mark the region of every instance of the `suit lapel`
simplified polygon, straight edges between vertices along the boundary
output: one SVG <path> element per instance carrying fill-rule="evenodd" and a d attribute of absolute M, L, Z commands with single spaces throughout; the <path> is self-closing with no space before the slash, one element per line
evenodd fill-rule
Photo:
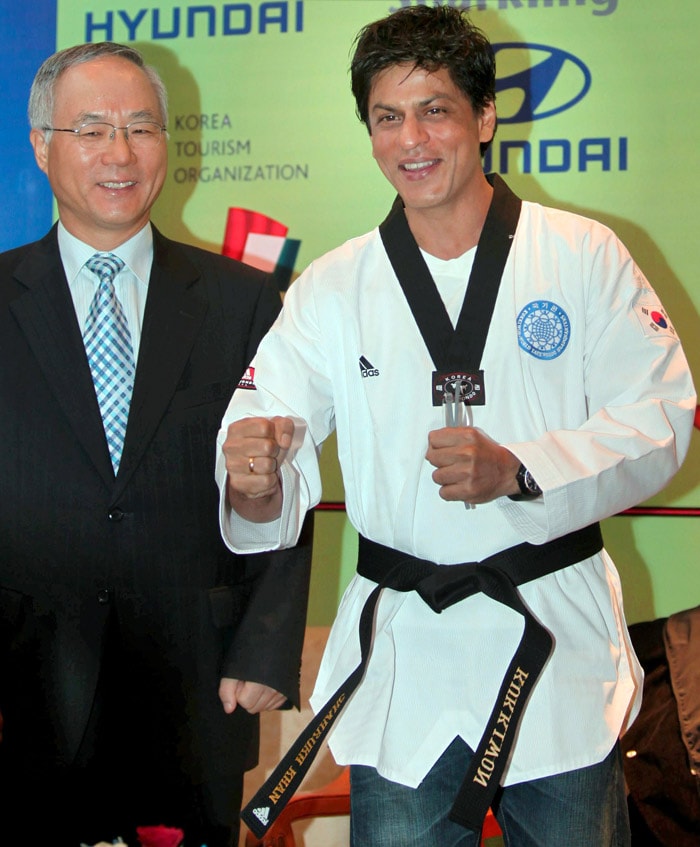
<path fill-rule="evenodd" d="M 31 251 L 17 269 L 15 277 L 26 289 L 24 295 L 15 299 L 10 307 L 20 328 L 23 332 L 44 375 L 77 438 L 108 486 L 113 486 L 114 476 L 108 452 L 101 418 L 87 359 L 70 292 L 59 254 L 55 225 L 45 238 L 38 242 L 36 250 Z"/>
<path fill-rule="evenodd" d="M 177 244 L 165 238 L 154 228 L 154 257 L 148 291 L 135 381 L 124 447 L 116 485 L 115 498 L 121 492 L 143 455 L 171 401 L 188 360 L 208 307 L 208 302 L 199 283 L 200 273 Z"/>

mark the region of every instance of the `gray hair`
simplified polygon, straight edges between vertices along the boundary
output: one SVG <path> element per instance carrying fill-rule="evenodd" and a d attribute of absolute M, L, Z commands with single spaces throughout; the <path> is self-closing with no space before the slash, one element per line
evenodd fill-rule
<path fill-rule="evenodd" d="M 112 56 L 126 59 L 142 69 L 153 86 L 159 103 L 163 124 L 167 124 L 168 113 L 167 92 L 164 84 L 156 69 L 146 64 L 141 53 L 132 47 L 111 42 L 105 42 L 82 44 L 59 51 L 44 61 L 37 72 L 31 88 L 28 106 L 28 116 L 31 129 L 43 129 L 52 125 L 55 102 L 55 83 L 62 74 L 73 66 L 106 56 Z M 50 140 L 50 133 L 46 133 L 46 140 Z"/>

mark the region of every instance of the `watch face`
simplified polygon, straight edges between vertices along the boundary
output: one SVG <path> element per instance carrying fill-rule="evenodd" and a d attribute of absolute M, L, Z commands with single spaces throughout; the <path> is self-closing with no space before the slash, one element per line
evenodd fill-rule
<path fill-rule="evenodd" d="M 516 474 L 516 480 L 521 493 L 508 495 L 510 499 L 514 500 L 531 499 L 536 498 L 542 495 L 542 491 L 529 471 L 522 463 Z"/>
<path fill-rule="evenodd" d="M 539 493 L 540 489 L 529 471 L 530 470 L 525 470 L 524 477 L 524 483 L 528 490 L 534 493 Z"/>
<path fill-rule="evenodd" d="M 536 497 L 541 496 L 542 492 L 529 470 L 522 465 L 521 466 L 516 477 L 521 491 L 521 496 L 526 497 Z"/>

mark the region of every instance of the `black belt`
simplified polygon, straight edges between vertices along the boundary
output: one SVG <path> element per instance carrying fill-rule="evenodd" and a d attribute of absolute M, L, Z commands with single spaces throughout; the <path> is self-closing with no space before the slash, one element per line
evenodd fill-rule
<path fill-rule="evenodd" d="M 493 709 L 450 814 L 452 821 L 478 832 L 498 788 L 526 702 L 552 650 L 552 637 L 530 612 L 517 591 L 517 585 L 564 568 L 598 553 L 603 545 L 599 524 L 595 524 L 542 545 L 521 544 L 498 553 L 482 561 L 443 566 L 385 547 L 360 536 L 358 573 L 378 583 L 364 604 L 359 623 L 361 662 L 302 732 L 280 763 L 243 811 L 241 817 L 258 838 L 262 838 L 299 786 L 329 730 L 363 677 L 372 643 L 374 614 L 381 591 L 386 587 L 401 591 L 416 590 L 427 604 L 438 613 L 464 598 L 480 592 L 522 614 L 525 622 L 523 635 L 504 678 Z"/>

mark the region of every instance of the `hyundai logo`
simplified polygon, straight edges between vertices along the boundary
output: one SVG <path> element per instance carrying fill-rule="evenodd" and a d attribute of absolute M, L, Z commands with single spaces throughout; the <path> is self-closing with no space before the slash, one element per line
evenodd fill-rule
<path fill-rule="evenodd" d="M 497 77 L 496 92 L 502 96 L 498 102 L 498 119 L 500 124 L 529 122 L 549 117 L 572 107 L 585 96 L 591 86 L 591 73 L 585 64 L 570 52 L 544 45 L 519 43 L 503 43 L 493 45 L 499 67 L 516 68 L 513 72 Z"/>

